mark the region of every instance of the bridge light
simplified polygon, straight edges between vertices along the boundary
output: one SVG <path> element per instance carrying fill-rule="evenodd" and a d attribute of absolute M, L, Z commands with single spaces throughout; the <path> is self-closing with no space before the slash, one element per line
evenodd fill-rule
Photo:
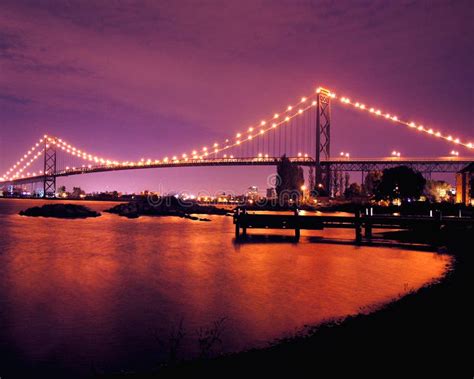
<path fill-rule="evenodd" d="M 396 116 L 392 116 L 392 120 L 394 121 L 398 121 L 398 117 Z"/>
<path fill-rule="evenodd" d="M 260 134 L 264 134 L 265 132 L 266 131 L 262 129 L 261 131 L 260 129 Z"/>
<path fill-rule="evenodd" d="M 434 133 L 433 129 L 430 128 L 427 132 L 430 134 L 433 134 Z"/>
<path fill-rule="evenodd" d="M 301 157 L 302 155 L 302 153 L 300 152 L 298 152 L 298 157 Z"/>
<path fill-rule="evenodd" d="M 420 127 L 419 125 L 417 129 L 420 131 L 423 131 L 424 129 L 424 128 L 421 124 Z"/>
<path fill-rule="evenodd" d="M 252 135 L 249 135 L 248 138 L 248 140 L 252 140 L 253 136 L 252 138 Z"/>
<path fill-rule="evenodd" d="M 260 124 L 262 126 L 264 126 L 266 123 L 265 119 L 264 121 L 263 119 Z"/>
<path fill-rule="evenodd" d="M 279 116 L 279 114 L 277 113 L 274 114 L 274 119 L 277 119 Z"/>
<path fill-rule="evenodd" d="M 248 132 L 253 132 L 254 128 L 253 127 L 249 127 L 248 130 Z"/>
<path fill-rule="evenodd" d="M 361 104 L 360 107 L 360 109 L 364 110 L 365 109 L 365 105 L 363 104 Z"/>
<path fill-rule="evenodd" d="M 240 140 L 237 140 L 236 143 L 238 145 L 240 145 Z"/>
<path fill-rule="evenodd" d="M 186 158 L 187 156 L 187 154 L 183 153 L 182 156 L 182 158 Z"/>
<path fill-rule="evenodd" d="M 202 149 L 204 152 L 207 151 L 207 147 L 203 147 Z"/>
<path fill-rule="evenodd" d="M 381 111 L 379 110 L 378 109 L 375 113 L 377 114 L 375 115 L 381 115 Z"/>
<path fill-rule="evenodd" d="M 452 140 L 452 136 L 450 134 L 447 138 L 447 140 L 451 141 Z"/>
<path fill-rule="evenodd" d="M 262 153 L 258 153 L 258 157 L 262 158 L 260 157 L 262 157 Z"/>
<path fill-rule="evenodd" d="M 312 104 L 314 106 L 318 105 L 317 104 L 317 101 L 313 101 Z"/>
<path fill-rule="evenodd" d="M 374 108 L 370 108 L 369 112 L 370 110 L 370 113 L 373 113 L 374 112 Z"/>
<path fill-rule="evenodd" d="M 276 128 L 277 126 L 276 122 L 275 124 L 274 122 L 272 125 L 272 128 Z"/>
<path fill-rule="evenodd" d="M 196 149 L 195 151 L 194 149 L 192 152 L 192 155 L 196 155 L 197 153 Z"/>
<path fill-rule="evenodd" d="M 454 141 L 454 143 L 459 144 L 460 142 L 459 138 L 456 138 Z"/>
<path fill-rule="evenodd" d="M 237 133 L 236 136 L 236 138 L 240 138 L 241 137 L 241 133 Z"/>
<path fill-rule="evenodd" d="M 473 148 L 473 145 L 470 141 L 467 145 L 468 148 Z"/>
<path fill-rule="evenodd" d="M 290 117 L 287 116 L 285 119 L 286 122 L 289 122 L 290 121 Z"/>
<path fill-rule="evenodd" d="M 307 101 L 307 98 L 306 97 L 302 97 L 301 100 L 302 104 L 303 103 Z"/>
<path fill-rule="evenodd" d="M 302 114 L 303 112 L 302 108 L 301 110 L 300 108 L 298 111 L 299 114 Z"/>
<path fill-rule="evenodd" d="M 216 147 L 219 145 L 217 142 L 216 143 L 215 142 L 213 146 Z"/>
<path fill-rule="evenodd" d="M 357 101 L 354 106 L 357 108 L 359 108 L 360 105 Z"/>
<path fill-rule="evenodd" d="M 289 111 L 291 111 L 293 107 L 290 105 L 287 107 L 288 112 Z"/>

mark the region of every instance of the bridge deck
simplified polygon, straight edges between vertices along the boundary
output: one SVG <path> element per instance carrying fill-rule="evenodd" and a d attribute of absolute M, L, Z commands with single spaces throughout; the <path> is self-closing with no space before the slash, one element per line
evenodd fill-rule
<path fill-rule="evenodd" d="M 385 168 L 403 165 L 407 165 L 421 172 L 434 172 L 455 173 L 469 164 L 474 162 L 474 157 L 452 157 L 430 158 L 418 158 L 400 157 L 392 158 L 389 157 L 385 158 L 339 158 L 327 160 L 321 162 L 321 166 L 329 166 L 333 169 L 344 171 L 362 171 L 381 170 Z M 153 162 L 149 163 L 145 162 L 138 164 L 99 165 L 68 168 L 59 170 L 52 175 L 58 177 L 104 172 L 144 169 L 182 167 L 206 167 L 221 166 L 225 167 L 236 166 L 273 166 L 278 164 L 281 159 L 272 157 L 251 157 L 247 158 L 219 158 L 197 159 L 180 160 L 156 163 Z M 21 184 L 35 182 L 40 182 L 44 180 L 44 175 L 36 175 L 0 182 L 4 185 Z M 309 157 L 291 157 L 289 161 L 302 166 L 310 166 L 315 164 L 313 158 Z"/>

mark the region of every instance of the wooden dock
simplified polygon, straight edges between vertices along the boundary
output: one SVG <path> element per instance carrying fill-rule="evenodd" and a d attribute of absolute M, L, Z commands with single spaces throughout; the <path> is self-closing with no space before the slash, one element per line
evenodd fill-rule
<path fill-rule="evenodd" d="M 363 237 L 363 230 L 366 239 L 372 239 L 372 229 L 395 229 L 404 230 L 413 229 L 417 227 L 430 228 L 434 232 L 438 231 L 445 225 L 459 225 L 474 224 L 474 218 L 470 217 L 463 217 L 443 216 L 440 212 L 436 213 L 432 216 L 411 216 L 377 215 L 363 214 L 359 211 L 355 212 L 354 216 L 316 215 L 300 215 L 299 211 L 296 209 L 291 213 L 286 214 L 249 212 L 244 208 L 239 207 L 234 211 L 235 239 L 246 238 L 248 229 L 285 229 L 294 230 L 294 240 L 299 242 L 301 230 L 322 230 L 326 228 L 339 228 L 354 229 L 356 242 L 361 242 Z"/>

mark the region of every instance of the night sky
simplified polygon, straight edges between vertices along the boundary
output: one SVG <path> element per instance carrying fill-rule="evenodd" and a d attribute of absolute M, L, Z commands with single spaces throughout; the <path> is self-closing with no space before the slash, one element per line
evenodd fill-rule
<path fill-rule="evenodd" d="M 59 136 L 88 151 L 122 161 L 177 155 L 229 137 L 294 102 L 320 85 L 329 87 L 338 94 L 357 99 L 469 141 L 474 141 L 473 122 L 474 2 L 470 1 L 202 1 L 42 1 L 0 0 L 0 170 L 2 174 L 44 133 Z M 274 168 L 177 168 L 130 171 L 80 176 L 60 180 L 60 184 L 79 185 L 87 191 L 107 190 L 134 191 L 144 190 L 242 191 L 251 185 L 266 188 L 266 177 Z M 333 109 L 332 152 L 349 151 L 353 157 L 387 156 L 394 148 L 406 156 L 445 156 L 453 149 L 452 145 L 394 124 L 360 114 L 336 104 Z M 460 155 L 469 155 L 469 151 L 459 147 Z"/>

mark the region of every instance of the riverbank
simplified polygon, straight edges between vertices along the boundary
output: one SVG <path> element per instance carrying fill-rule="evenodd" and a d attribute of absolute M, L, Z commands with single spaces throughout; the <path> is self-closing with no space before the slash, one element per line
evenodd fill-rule
<path fill-rule="evenodd" d="M 440 281 L 433 283 L 403 297 L 370 314 L 361 314 L 349 317 L 341 321 L 324 324 L 313 328 L 305 336 L 296 336 L 282 341 L 268 348 L 229 355 L 207 360 L 185 362 L 172 366 L 161 367 L 156 373 L 120 375 L 120 377 L 147 378 L 179 375 L 228 375 L 228 373 L 246 375 L 250 373 L 263 372 L 268 375 L 303 371 L 314 376 L 319 373 L 331 372 L 330 377 L 342 372 L 386 375 L 390 372 L 421 370 L 425 372 L 460 369 L 467 366 L 467 360 L 463 359 L 472 322 L 467 319 L 467 303 L 472 299 L 468 291 L 472 286 L 472 257 L 470 231 L 452 231 L 445 234 L 447 248 L 454 256 L 452 267 Z M 399 233 L 399 238 L 406 241 L 415 236 L 409 232 Z"/>

